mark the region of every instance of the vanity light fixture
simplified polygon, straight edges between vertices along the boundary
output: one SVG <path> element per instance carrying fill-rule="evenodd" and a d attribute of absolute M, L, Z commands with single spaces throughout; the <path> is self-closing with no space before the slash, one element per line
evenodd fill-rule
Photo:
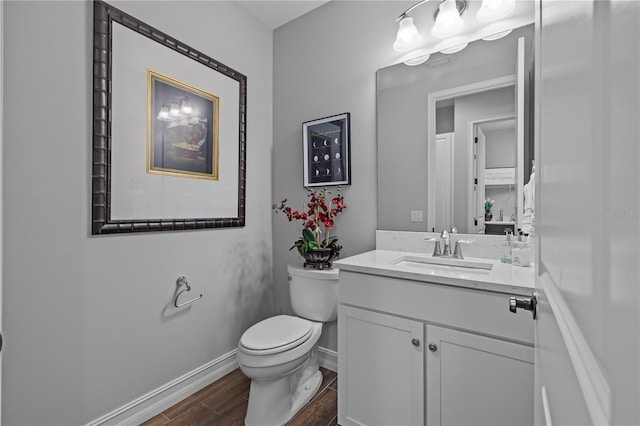
<path fill-rule="evenodd" d="M 426 49 L 418 49 L 411 52 L 403 59 L 403 64 L 410 66 L 416 66 L 424 63 L 429 59 L 430 55 Z"/>
<path fill-rule="evenodd" d="M 464 27 L 464 23 L 460 17 L 463 11 L 466 10 L 467 4 L 465 0 L 442 0 L 440 5 L 434 16 L 435 25 L 431 32 L 433 36 L 442 38 L 457 32 Z M 396 20 L 399 25 L 396 39 L 392 47 L 397 51 L 402 52 L 407 52 L 418 47 L 423 42 L 423 36 L 419 33 L 417 28 L 413 22 L 413 18 L 408 15 L 412 10 L 430 0 L 422 0 L 404 11 Z"/>
<path fill-rule="evenodd" d="M 399 26 L 393 48 L 399 52 L 407 53 L 409 59 L 401 59 L 406 65 L 417 65 L 423 63 L 428 59 L 429 55 L 438 51 L 447 54 L 459 52 L 467 46 L 470 34 L 477 34 L 477 38 L 489 41 L 498 39 L 507 35 L 513 30 L 508 27 L 513 23 L 513 17 L 509 23 L 496 22 L 492 25 L 490 22 L 498 21 L 513 12 L 516 6 L 516 0 L 483 0 L 479 8 L 473 4 L 480 4 L 480 0 L 439 0 L 439 5 L 433 16 L 434 24 L 430 31 L 431 40 L 427 40 L 428 47 L 424 45 L 425 36 L 421 35 L 412 18 L 409 14 L 417 7 L 427 2 L 437 0 L 421 0 L 403 12 L 396 20 Z M 474 16 L 463 16 L 468 9 L 477 10 Z M 495 27 L 495 33 L 491 34 L 491 26 Z M 467 22 L 468 29 L 465 28 L 465 19 Z M 434 38 L 442 40 L 434 42 Z M 430 49 L 429 45 L 435 47 Z"/>
<path fill-rule="evenodd" d="M 492 41 L 497 40 L 506 36 L 511 33 L 514 29 L 510 29 L 508 30 L 502 31 L 488 36 L 482 37 L 482 40 L 488 41 Z"/>
<path fill-rule="evenodd" d="M 457 45 L 450 48 L 444 49 L 439 52 L 446 54 L 451 54 L 456 53 L 461 51 L 468 46 L 469 43 L 464 43 Z"/>

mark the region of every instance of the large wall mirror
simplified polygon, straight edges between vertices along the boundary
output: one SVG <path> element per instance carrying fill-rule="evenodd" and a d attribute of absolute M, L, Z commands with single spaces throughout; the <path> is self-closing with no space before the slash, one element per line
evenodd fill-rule
<path fill-rule="evenodd" d="M 524 187 L 531 177 L 533 160 L 533 24 L 516 29 L 503 39 L 491 41 L 478 40 L 469 44 L 463 51 L 451 55 L 433 54 L 425 64 L 410 66 L 400 63 L 377 71 L 378 178 L 378 230 L 439 231 L 455 227 L 461 233 L 504 233 L 505 227 L 515 229 L 522 228 L 524 207 Z M 494 200 L 490 215 L 485 216 L 485 199 Z"/>

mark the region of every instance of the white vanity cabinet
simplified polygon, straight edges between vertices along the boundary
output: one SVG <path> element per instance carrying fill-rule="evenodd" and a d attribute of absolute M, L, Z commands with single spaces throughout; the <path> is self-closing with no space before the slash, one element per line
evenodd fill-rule
<path fill-rule="evenodd" d="M 533 424 L 533 320 L 530 312 L 509 313 L 509 298 L 511 294 L 341 270 L 338 315 L 338 350 L 339 356 L 338 389 L 338 424 L 343 425 L 507 425 Z M 531 295 L 531 291 L 523 288 L 519 295 Z"/>
<path fill-rule="evenodd" d="M 426 325 L 427 342 L 426 361 L 426 425 L 485 425 L 524 426 L 533 424 L 534 376 L 532 347 L 476 334 L 433 325 Z"/>
<path fill-rule="evenodd" d="M 348 342 L 339 345 L 339 374 L 345 374 L 345 380 L 339 386 L 339 396 L 343 402 L 344 411 L 341 425 L 422 425 L 424 416 L 424 355 L 423 346 L 424 326 L 423 322 L 342 305 L 339 309 L 338 326 L 344 328 L 344 335 L 349 337 Z"/>

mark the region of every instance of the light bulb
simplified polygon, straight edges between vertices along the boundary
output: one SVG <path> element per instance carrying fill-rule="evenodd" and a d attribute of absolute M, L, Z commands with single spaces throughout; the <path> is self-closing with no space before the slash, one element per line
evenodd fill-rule
<path fill-rule="evenodd" d="M 516 5 L 516 0 L 483 0 L 481 6 L 476 15 L 478 21 L 483 22 L 488 22 L 497 20 L 503 18 L 513 11 Z"/>
<path fill-rule="evenodd" d="M 456 5 L 456 0 L 445 0 L 439 5 L 439 10 L 434 27 L 432 28 L 431 33 L 434 37 L 441 38 L 445 38 L 460 32 L 464 27 L 464 22 L 461 18 Z"/>
<path fill-rule="evenodd" d="M 419 45 L 423 39 L 422 35 L 419 34 L 417 29 L 413 22 L 413 18 L 405 15 L 399 22 L 399 27 L 396 40 L 393 45 L 394 50 L 401 52 L 405 52 L 411 50 Z"/>
<path fill-rule="evenodd" d="M 180 109 L 177 103 L 171 103 L 169 111 L 170 115 L 174 116 L 178 116 L 180 113 Z"/>

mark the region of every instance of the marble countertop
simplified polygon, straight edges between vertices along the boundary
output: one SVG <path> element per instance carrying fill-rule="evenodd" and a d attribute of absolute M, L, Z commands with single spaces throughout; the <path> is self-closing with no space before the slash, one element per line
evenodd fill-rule
<path fill-rule="evenodd" d="M 498 260 L 464 257 L 468 261 L 479 262 L 492 265 L 491 270 L 474 270 L 467 272 L 460 268 L 450 268 L 438 266 L 431 268 L 427 265 L 422 265 L 417 267 L 396 265 L 396 263 L 404 258 L 432 258 L 430 254 L 390 250 L 374 250 L 336 261 L 333 265 L 343 271 L 347 271 L 377 275 L 453 286 L 505 293 L 513 293 L 521 295 L 530 295 L 534 288 L 535 269 L 533 265 L 529 267 L 521 267 L 502 263 Z"/>

